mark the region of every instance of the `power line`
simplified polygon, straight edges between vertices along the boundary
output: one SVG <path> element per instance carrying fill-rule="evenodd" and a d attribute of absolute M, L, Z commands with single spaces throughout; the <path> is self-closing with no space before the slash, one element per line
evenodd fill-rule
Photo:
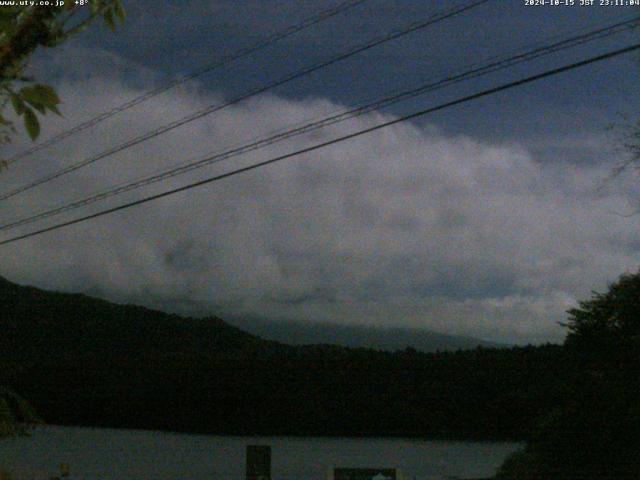
<path fill-rule="evenodd" d="M 309 18 L 298 24 L 292 25 L 281 31 L 277 32 L 250 46 L 236 51 L 223 57 L 217 61 L 192 72 L 181 76 L 173 81 L 146 92 L 120 105 L 115 107 L 52 137 L 9 158 L 5 163 L 9 165 L 38 151 L 56 144 L 65 139 L 75 134 L 92 127 L 113 116 L 120 113 L 191 80 L 248 56 L 277 42 L 353 8 L 369 0 L 350 0 L 324 11 L 313 17 Z"/>
<path fill-rule="evenodd" d="M 547 55 L 622 32 L 635 26 L 640 17 L 635 17 L 572 37 L 512 55 L 488 59 L 489 63 L 427 83 L 417 88 L 394 94 L 350 110 L 340 112 L 310 123 L 306 123 L 298 127 L 285 130 L 265 138 L 192 162 L 131 182 L 127 182 L 107 190 L 61 206 L 1 225 L 0 231 L 8 230 L 85 206 L 107 198 L 152 184 L 215 163 L 265 147 L 289 138 L 306 133 L 359 116 L 371 111 L 387 107 L 393 104 L 457 83 L 508 68 Z"/>
<path fill-rule="evenodd" d="M 492 0 L 477 0 L 466 4 L 437 13 L 420 22 L 414 22 L 403 29 L 381 37 L 367 44 L 357 47 L 326 60 L 303 69 L 274 82 L 240 95 L 222 104 L 213 105 L 128 141 L 94 156 L 86 159 L 0 195 L 0 201 L 5 200 L 26 191 L 84 167 L 105 158 L 191 122 L 279 86 L 312 73 L 320 69 L 346 59 L 382 44 L 427 27 L 465 12 L 486 3 Z"/>
<path fill-rule="evenodd" d="M 317 150 L 379 130 L 403 122 L 477 99 L 556 75 L 588 65 L 616 57 L 640 49 L 640 43 L 619 49 L 581 61 L 547 71 L 470 95 L 410 114 L 346 135 L 283 155 L 202 180 L 180 187 L 98 212 L 5 240 L 0 241 L 0 246 L 4 245 L 76 224 L 172 195 L 236 175 Z"/>

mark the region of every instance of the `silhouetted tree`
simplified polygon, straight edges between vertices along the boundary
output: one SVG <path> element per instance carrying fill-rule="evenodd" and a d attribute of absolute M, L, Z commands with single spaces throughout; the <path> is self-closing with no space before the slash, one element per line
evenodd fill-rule
<path fill-rule="evenodd" d="M 0 6 L 0 146 L 9 143 L 16 130 L 12 122 L 5 114 L 5 108 L 10 104 L 16 116 L 23 118 L 25 129 L 32 140 L 36 139 L 41 131 L 38 115 L 45 115 L 48 111 L 60 115 L 57 105 L 61 102 L 53 88 L 24 75 L 24 71 L 30 57 L 39 47 L 55 47 L 86 28 L 96 18 L 102 17 L 111 29 L 115 29 L 117 17 L 123 23 L 125 15 L 121 0 L 92 0 L 81 3 L 68 0 L 64 6 Z M 0 387 L 0 437 L 25 432 L 27 426 L 39 420 L 30 405 L 13 391 L 5 387 Z M 79 21 L 74 16 L 80 9 L 90 12 Z M 7 164 L 0 157 L 0 169 Z M 3 373 L 0 365 L 0 380 Z"/>
<path fill-rule="evenodd" d="M 640 479 L 640 342 L 640 273 L 623 275 L 604 293 L 594 292 L 590 300 L 580 302 L 579 308 L 570 309 L 567 326 L 569 331 L 564 345 L 573 360 L 574 371 L 566 386 L 565 400 L 541 418 L 524 451 L 516 454 L 505 462 L 497 478 L 504 479 Z"/>
<path fill-rule="evenodd" d="M 604 352 L 615 357 L 624 350 L 637 347 L 640 339 L 640 273 L 634 274 L 623 274 L 616 282 L 611 285 L 606 293 L 593 292 L 592 299 L 580 302 L 579 308 L 569 310 L 569 319 L 566 325 L 570 329 L 565 342 L 568 347 L 577 349 L 583 352 L 595 354 Z"/>

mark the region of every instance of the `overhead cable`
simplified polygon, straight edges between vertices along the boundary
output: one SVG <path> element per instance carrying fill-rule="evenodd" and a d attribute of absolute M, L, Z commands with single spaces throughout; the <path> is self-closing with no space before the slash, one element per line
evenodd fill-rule
<path fill-rule="evenodd" d="M 579 45 L 604 38 L 627 30 L 637 24 L 640 17 L 634 17 L 624 21 L 526 51 L 507 57 L 499 58 L 461 73 L 449 75 L 416 88 L 391 95 L 356 108 L 334 114 L 317 121 L 306 123 L 296 128 L 287 129 L 274 135 L 197 160 L 131 182 L 127 182 L 104 191 L 64 205 L 0 225 L 0 231 L 8 230 L 85 206 L 133 190 L 149 185 L 231 158 L 266 147 L 275 143 L 371 112 L 454 84 L 501 70 Z"/>
<path fill-rule="evenodd" d="M 305 154 L 385 128 L 474 100 L 504 91 L 592 64 L 613 58 L 640 49 L 640 43 L 632 45 L 574 63 L 550 70 L 473 94 L 429 108 L 414 112 L 368 128 L 283 155 L 198 181 L 193 183 L 107 209 L 88 215 L 60 223 L 25 234 L 0 241 L 0 246 L 8 244 L 56 230 L 123 210 L 215 182 L 233 176 L 250 171 L 291 158 Z"/>
<path fill-rule="evenodd" d="M 288 37 L 355 7 L 369 0 L 350 0 L 339 4 L 299 23 L 288 27 L 265 38 L 250 46 L 238 50 L 221 58 L 216 61 L 190 73 L 183 75 L 172 81 L 159 86 L 115 107 L 74 126 L 50 138 L 14 155 L 5 161 L 7 166 L 43 149 L 52 146 L 73 135 L 92 127 L 117 114 L 125 111 L 133 107 L 159 95 L 175 87 L 237 61 L 276 43 Z"/>
<path fill-rule="evenodd" d="M 385 43 L 455 16 L 486 3 L 492 0 L 477 0 L 466 4 L 444 10 L 429 17 L 424 21 L 412 23 L 403 29 L 386 35 L 364 45 L 360 46 L 298 71 L 266 85 L 242 94 L 222 104 L 215 104 L 132 139 L 124 143 L 37 179 L 0 195 L 0 202 L 14 196 L 73 172 L 91 164 L 175 129 L 179 127 L 238 103 L 249 98 L 285 84 L 293 80 L 306 76 L 311 73 Z"/>

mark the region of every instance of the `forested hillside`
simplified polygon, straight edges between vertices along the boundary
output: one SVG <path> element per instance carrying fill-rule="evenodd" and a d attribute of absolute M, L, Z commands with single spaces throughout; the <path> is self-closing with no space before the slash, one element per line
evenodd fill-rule
<path fill-rule="evenodd" d="M 185 318 L 131 305 L 119 305 L 81 295 L 48 292 L 2 280 L 0 284 L 0 348 L 1 380 L 29 399 L 48 423 L 153 429 L 223 434 L 314 435 L 385 435 L 472 439 L 523 439 L 535 418 L 558 403 L 564 395 L 564 380 L 572 370 L 571 362 L 562 347 L 555 345 L 433 353 L 422 353 L 410 348 L 394 352 L 347 348 L 328 345 L 294 346 L 262 340 L 213 317 L 204 319 Z"/>

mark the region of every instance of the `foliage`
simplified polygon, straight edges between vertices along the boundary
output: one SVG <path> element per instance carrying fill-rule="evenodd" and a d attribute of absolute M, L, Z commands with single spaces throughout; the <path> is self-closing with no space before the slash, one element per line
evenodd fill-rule
<path fill-rule="evenodd" d="M 0 386 L 0 437 L 22 435 L 27 434 L 30 428 L 41 422 L 40 418 L 31 405 L 18 395 L 10 390 Z"/>
<path fill-rule="evenodd" d="M 22 118 L 26 131 L 32 140 L 36 139 L 40 132 L 39 115 L 45 115 L 48 111 L 60 114 L 58 107 L 60 100 L 54 90 L 49 86 L 37 83 L 31 78 L 24 76 L 24 71 L 30 56 L 39 47 L 55 47 L 86 28 L 97 17 L 102 16 L 107 25 L 112 29 L 116 29 L 116 18 L 123 23 L 125 15 L 121 0 L 89 0 L 90 7 L 76 5 L 77 2 L 68 1 L 65 6 L 58 7 L 46 6 L 26 6 L 0 7 L 0 145 L 9 143 L 16 130 L 11 120 L 3 113 L 6 106 L 10 104 L 15 115 Z M 78 13 L 85 16 L 78 21 Z"/>
<path fill-rule="evenodd" d="M 614 353 L 640 345 L 640 273 L 634 274 L 623 274 L 618 281 L 611 285 L 606 293 L 593 292 L 590 300 L 582 301 L 579 308 L 569 310 L 569 320 L 567 324 L 569 331 L 566 341 L 567 346 L 578 348 L 583 351 L 595 353 L 605 351 Z"/>
<path fill-rule="evenodd" d="M 575 370 L 567 379 L 563 401 L 547 414 L 540 417 L 524 451 L 506 461 L 497 477 L 503 479 L 538 478 L 565 479 L 640 479 L 640 379 L 640 351 L 638 340 L 640 329 L 640 273 L 623 275 L 604 293 L 593 292 L 591 299 L 580 302 L 579 308 L 569 310 L 568 333 L 564 347 L 575 361 Z"/>
<path fill-rule="evenodd" d="M 6 145 L 17 130 L 5 112 L 6 107 L 10 104 L 15 115 L 22 118 L 26 131 L 32 140 L 36 140 L 40 132 L 40 122 L 38 116 L 51 112 L 60 115 L 58 108 L 60 100 L 54 89 L 49 86 L 36 82 L 23 74 L 30 56 L 40 47 L 55 47 L 86 28 L 95 18 L 102 16 L 107 24 L 113 31 L 116 27 L 116 17 L 120 22 L 124 22 L 125 14 L 121 0 L 91 0 L 80 2 L 68 1 L 65 6 L 58 7 L 48 6 L 0 6 L 0 145 Z M 11 390 L 0 386 L 0 437 L 10 435 L 25 433 L 30 425 L 37 423 L 39 419 L 29 404 Z M 87 11 L 83 18 L 77 20 L 77 14 L 82 10 Z M 0 159 L 0 170 L 7 162 Z M 5 372 L 0 368 L 0 374 Z"/>

